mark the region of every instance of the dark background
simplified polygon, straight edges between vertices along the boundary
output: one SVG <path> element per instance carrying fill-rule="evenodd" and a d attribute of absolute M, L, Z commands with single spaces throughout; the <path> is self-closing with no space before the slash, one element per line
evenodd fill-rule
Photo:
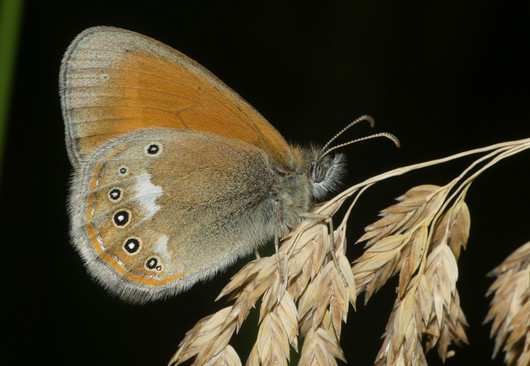
<path fill-rule="evenodd" d="M 60 60 L 70 41 L 83 29 L 97 25 L 112 25 L 137 31 L 171 45 L 207 67 L 265 115 L 289 141 L 323 143 L 350 120 L 368 112 L 376 119 L 376 131 L 391 131 L 401 138 L 402 148 L 397 151 L 389 141 L 376 140 L 344 149 L 350 162 L 348 186 L 383 171 L 499 142 L 530 137 L 530 6 L 528 1 L 380 1 L 298 2 L 269 1 L 251 5 L 247 2 L 151 1 L 27 2 L 23 18 L 1 187 L 1 214 L 3 289 L 1 298 L 4 305 L 2 328 L 9 341 L 2 343 L 1 358 L 14 364 L 75 365 L 165 365 L 188 330 L 201 318 L 219 309 L 223 304 L 212 302 L 235 269 L 220 277 L 165 302 L 136 306 L 119 302 L 90 280 L 68 239 L 65 206 L 70 168 L 65 149 L 57 83 Z M 502 357 L 491 360 L 492 342 L 488 339 L 489 327 L 480 325 L 488 310 L 485 292 L 491 281 L 484 275 L 529 237 L 530 200 L 528 190 L 529 151 L 497 164 L 474 182 L 467 199 L 473 221 L 468 249 L 459 260 L 461 303 L 471 326 L 468 332 L 471 345 L 457 351 L 447 365 L 499 365 Z M 349 365 L 372 365 L 394 298 L 395 280 L 364 306 L 361 297 L 356 313 L 352 309 L 341 340 Z M 354 243 L 365 225 L 375 220 L 377 212 L 410 187 L 424 183 L 446 184 L 473 160 L 469 158 L 389 180 L 374 187 L 363 196 L 350 221 L 350 248 L 348 255 L 352 260 L 362 252 Z M 253 339 L 253 326 L 248 324 L 234 342 L 244 360 Z M 371 133 L 365 125 L 350 131 L 344 140 Z M 441 364 L 434 351 L 427 356 L 431 365 Z"/>

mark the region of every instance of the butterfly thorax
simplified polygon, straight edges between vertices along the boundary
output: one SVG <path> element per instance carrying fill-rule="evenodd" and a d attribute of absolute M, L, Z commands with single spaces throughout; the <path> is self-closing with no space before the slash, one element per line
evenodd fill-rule
<path fill-rule="evenodd" d="M 320 149 L 314 146 L 308 147 L 291 146 L 291 155 L 286 163 L 287 167 L 280 167 L 276 165 L 274 168 L 277 173 L 278 181 L 271 189 L 271 194 L 277 201 L 277 219 L 281 224 L 281 233 L 286 234 L 288 230 L 300 223 L 307 214 L 313 204 L 322 199 L 329 193 L 337 189 L 345 172 L 345 157 L 341 154 L 320 158 Z M 321 170 L 319 178 L 314 175 L 312 168 L 316 163 Z"/>

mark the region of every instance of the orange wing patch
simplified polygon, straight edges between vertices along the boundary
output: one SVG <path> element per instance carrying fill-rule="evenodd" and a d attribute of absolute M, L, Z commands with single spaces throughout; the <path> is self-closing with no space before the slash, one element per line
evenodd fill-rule
<path fill-rule="evenodd" d="M 84 32 L 72 43 L 63 60 L 60 81 L 62 102 L 71 160 L 76 163 L 109 139 L 140 129 L 152 127 L 162 127 L 195 130 L 214 133 L 252 144 L 266 151 L 281 164 L 291 155 L 290 147 L 280 134 L 250 105 L 208 71 L 182 54 L 159 42 L 132 32 L 102 27 Z"/>

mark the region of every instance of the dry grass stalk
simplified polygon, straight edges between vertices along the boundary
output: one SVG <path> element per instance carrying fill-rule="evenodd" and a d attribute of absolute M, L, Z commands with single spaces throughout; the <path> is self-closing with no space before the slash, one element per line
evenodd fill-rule
<path fill-rule="evenodd" d="M 241 366 L 241 362 L 237 353 L 229 344 L 224 349 L 211 359 L 207 361 L 204 365 L 207 366 L 220 365 L 224 365 L 228 366 L 230 365 L 237 366 Z"/>
<path fill-rule="evenodd" d="M 399 272 L 405 263 L 403 274 L 400 279 L 402 290 L 406 289 L 406 283 L 419 264 L 419 258 L 426 249 L 425 229 L 431 224 L 433 218 L 437 214 L 448 194 L 448 188 L 431 185 L 422 185 L 411 189 L 403 195 L 397 198 L 398 203 L 381 211 L 382 218 L 371 225 L 365 228 L 366 232 L 357 242 L 368 240 L 364 254 L 356 260 L 352 270 L 354 274 L 357 288 L 359 292 L 365 291 L 365 302 L 393 276 Z"/>
<path fill-rule="evenodd" d="M 384 341 L 376 360 L 376 365 L 427 365 L 421 340 L 426 337 L 427 349 L 433 348 L 438 343 L 438 355 L 444 360 L 453 353 L 447 350 L 452 341 L 461 346 L 463 342 L 467 343 L 464 327 L 467 323 L 459 304 L 458 294 L 456 288 L 457 271 L 455 258 L 448 246 L 444 244 L 436 247 L 428 256 L 425 274 L 417 275 L 417 281 L 406 290 L 403 299 L 398 297 L 386 328 Z"/>
<path fill-rule="evenodd" d="M 231 355 L 230 348 L 228 342 L 233 333 L 237 320 L 237 315 L 233 306 L 225 308 L 210 316 L 204 318 L 195 325 L 195 327 L 188 332 L 181 344 L 186 344 L 188 347 L 181 347 L 171 359 L 170 364 L 183 362 L 195 356 L 195 362 L 202 365 L 224 358 L 222 354 L 227 355 Z M 236 360 L 232 357 L 225 357 L 229 360 L 234 362 L 227 365 L 240 365 L 241 363 L 236 353 Z"/>
<path fill-rule="evenodd" d="M 344 359 L 339 344 L 341 322 L 346 319 L 349 303 L 355 304 L 354 281 L 349 262 L 345 256 L 345 225 L 341 225 L 331 236 L 325 222 L 316 223 L 304 222 L 285 240 L 278 253 L 283 265 L 284 279 L 278 274 L 276 255 L 257 259 L 247 264 L 222 291 L 219 297 L 230 295 L 229 299 L 236 299 L 233 304 L 200 321 L 186 335 L 170 364 L 179 364 L 191 358 L 196 366 L 222 361 L 232 366 L 241 362 L 228 343 L 234 331 L 238 330 L 257 301 L 261 296 L 260 325 L 256 342 L 247 361 L 247 365 L 262 365 L 266 364 L 287 365 L 291 346 L 297 351 L 299 330 L 305 339 L 301 354 L 301 365 L 305 359 L 309 363 L 327 361 L 323 364 L 336 364 L 335 358 Z M 339 208 L 341 202 L 336 201 L 318 208 L 315 213 L 329 216 Z"/>
<path fill-rule="evenodd" d="M 453 342 L 459 345 L 467 341 L 463 326 L 468 325 L 460 308 L 456 282 L 458 275 L 456 259 L 461 247 L 465 247 L 469 234 L 469 213 L 463 200 L 464 194 L 438 219 L 447 203 L 448 195 L 454 183 L 444 187 L 425 185 L 412 188 L 398 199 L 398 203 L 382 211 L 382 218 L 366 228 L 366 232 L 358 241 L 368 240 L 366 251 L 355 263 L 352 268 L 359 291 L 366 291 L 365 300 L 384 285 L 389 278 L 399 272 L 398 295 L 385 332 L 385 339 L 376 360 L 376 365 L 427 365 L 421 341 L 425 336 L 428 350 L 438 344 L 438 353 L 444 361 L 449 354 L 448 346 Z"/>
<path fill-rule="evenodd" d="M 440 221 L 436 226 L 433 236 L 433 248 L 442 243 L 447 244 L 450 248 L 454 255 L 456 260 L 458 260 L 462 248 L 466 249 L 467 242 L 469 237 L 470 223 L 470 214 L 467 206 L 463 200 L 460 200 L 441 217 Z"/>
<path fill-rule="evenodd" d="M 454 353 L 447 349 L 452 342 L 458 345 L 468 342 L 464 330 L 466 319 L 460 307 L 456 283 L 459 274 L 456 264 L 461 248 L 465 249 L 469 234 L 469 212 L 463 200 L 472 181 L 483 171 L 503 159 L 530 147 L 530 139 L 499 144 L 458 154 L 445 158 L 397 169 L 369 179 L 352 187 L 314 210 L 318 214 L 331 217 L 348 197 L 358 195 L 349 209 L 363 191 L 378 181 L 472 154 L 490 152 L 470 165 L 461 175 L 445 186 L 424 185 L 412 188 L 398 199 L 398 203 L 382 211 L 382 218 L 368 227 L 359 241 L 368 241 L 366 252 L 351 266 L 345 255 L 346 242 L 345 231 L 349 211 L 338 229 L 331 234 L 327 222 L 302 222 L 285 240 L 276 255 L 255 260 L 247 264 L 222 291 L 219 297 L 227 296 L 235 303 L 200 321 L 186 335 L 170 363 L 179 364 L 190 359 L 194 365 L 241 365 L 241 360 L 229 343 L 234 332 L 238 331 L 257 301 L 261 298 L 260 325 L 256 341 L 246 365 L 288 365 L 290 347 L 298 350 L 298 338 L 304 338 L 299 365 L 337 365 L 337 358 L 345 361 L 339 342 L 342 325 L 346 320 L 350 302 L 354 306 L 357 292 L 365 291 L 366 301 L 393 276 L 399 273 L 398 295 L 386 329 L 384 342 L 376 361 L 376 365 L 426 365 L 422 341 L 430 349 L 437 346 L 439 356 L 444 360 Z M 505 348 L 525 350 L 518 353 L 510 351 L 512 356 L 528 361 L 529 354 L 528 321 L 530 290 L 519 296 L 526 301 L 517 315 L 504 328 L 496 317 L 507 307 L 494 297 L 490 318 L 495 317 L 494 329 L 506 332 L 500 337 L 499 346 L 508 337 Z M 499 276 L 494 290 L 500 291 L 505 283 Z M 282 274 L 278 273 L 277 254 L 282 261 Z M 482 162 L 488 162 L 474 173 L 469 173 Z"/>
<path fill-rule="evenodd" d="M 385 332 L 385 338 L 382 346 L 376 358 L 375 366 L 389 365 L 406 366 L 420 366 L 427 365 L 422 345 L 421 344 L 422 322 L 421 305 L 417 303 L 418 299 L 414 295 L 414 291 L 410 291 L 400 300 L 396 299 L 393 310 L 388 321 Z"/>
<path fill-rule="evenodd" d="M 430 309 L 429 317 L 424 317 L 426 328 L 424 331 L 426 338 L 426 346 L 429 350 L 438 344 L 438 355 L 444 361 L 454 353 L 447 349 L 452 342 L 460 346 L 468 342 L 464 327 L 468 325 L 464 314 L 460 306 L 459 294 L 456 288 L 456 284 L 458 277 L 458 269 L 455 256 L 446 242 L 442 242 L 432 250 L 427 259 L 425 275 L 428 285 L 429 293 L 424 294 L 424 299 L 423 306 L 425 309 L 425 316 Z M 431 299 L 425 299 L 429 295 Z"/>
<path fill-rule="evenodd" d="M 489 274 L 497 278 L 488 290 L 487 295 L 493 295 L 485 322 L 493 320 L 491 332 L 491 338 L 495 337 L 494 358 L 502 346 L 505 353 L 505 364 L 510 365 L 525 366 L 530 364 L 530 241 L 519 248 Z"/>
<path fill-rule="evenodd" d="M 444 360 L 454 354 L 447 347 L 452 343 L 459 345 L 467 342 L 464 328 L 468 324 L 460 307 L 456 284 L 458 273 L 456 263 L 462 247 L 466 248 L 470 225 L 469 212 L 463 200 L 473 180 L 484 171 L 503 159 L 530 147 L 530 139 L 496 145 L 494 151 L 474 162 L 458 177 L 444 187 L 428 186 L 415 187 L 399 198 L 399 203 L 382 211 L 383 218 L 368 227 L 365 234 L 359 241 L 368 240 L 366 253 L 357 260 L 352 268 L 359 292 L 366 291 L 366 300 L 393 275 L 400 273 L 397 299 L 385 332 L 385 339 L 376 361 L 376 365 L 426 365 L 421 341 L 424 336 L 428 350 L 438 344 L 438 354 Z M 528 322 L 516 329 L 520 332 L 528 333 Z M 481 168 L 471 174 L 472 170 L 487 160 Z M 525 301 L 528 301 L 529 291 L 525 291 Z"/>
<path fill-rule="evenodd" d="M 299 365 L 336 365 L 336 358 L 346 361 L 341 350 L 339 341 L 342 328 L 342 322 L 346 321 L 350 302 L 355 307 L 356 293 L 355 285 L 349 262 L 345 256 L 346 240 L 345 234 L 346 220 L 341 225 L 334 235 L 335 242 L 330 242 L 332 237 L 328 236 L 328 245 L 335 252 L 316 275 L 303 292 L 298 305 L 298 311 L 300 315 L 300 325 L 301 335 L 304 339 Z"/>

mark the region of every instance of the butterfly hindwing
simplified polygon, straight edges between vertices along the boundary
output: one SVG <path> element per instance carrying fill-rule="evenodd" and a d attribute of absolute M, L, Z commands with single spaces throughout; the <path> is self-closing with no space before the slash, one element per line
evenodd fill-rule
<path fill-rule="evenodd" d="M 267 156 L 259 149 L 251 145 L 221 136 L 201 132 L 167 129 L 148 129 L 130 133 L 107 142 L 89 156 L 75 173 L 70 205 L 74 243 L 82 255 L 91 274 L 113 292 L 131 301 L 144 301 L 174 294 L 191 286 L 198 280 L 207 278 L 270 238 L 274 231 L 275 219 L 270 192 L 275 183 L 275 176 Z"/>

